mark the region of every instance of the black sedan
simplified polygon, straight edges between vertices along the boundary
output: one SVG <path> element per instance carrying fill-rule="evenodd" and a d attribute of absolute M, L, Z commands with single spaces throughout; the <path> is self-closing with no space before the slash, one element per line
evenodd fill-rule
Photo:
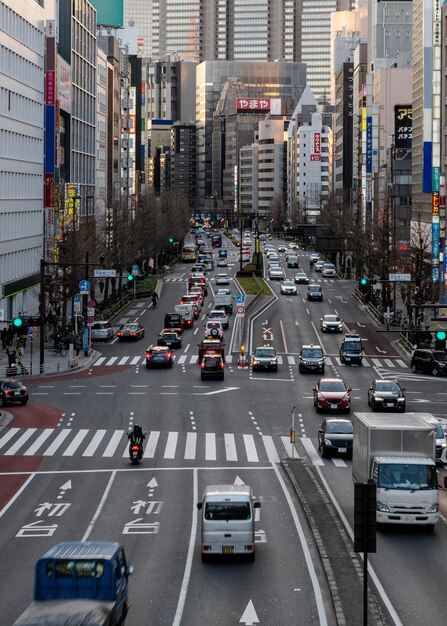
<path fill-rule="evenodd" d="M 323 421 L 318 432 L 318 446 L 322 457 L 325 458 L 331 454 L 342 454 L 352 458 L 353 440 L 353 426 L 351 421 L 347 419 L 333 418 L 326 418 Z"/>
<path fill-rule="evenodd" d="M 132 322 L 130 323 L 126 323 L 121 325 L 118 330 L 116 334 L 119 340 L 129 339 L 133 339 L 138 340 L 144 337 L 145 332 L 143 326 L 137 322 Z"/>
<path fill-rule="evenodd" d="M 28 389 L 19 381 L 12 379 L 4 379 L 0 381 L 0 406 L 4 406 L 8 404 L 19 403 L 23 405 L 27 404 L 29 398 Z"/>
<path fill-rule="evenodd" d="M 167 346 L 162 346 L 150 346 L 146 351 L 146 367 L 148 368 L 160 366 L 172 367 L 174 362 L 173 355 L 171 348 Z"/>
<path fill-rule="evenodd" d="M 176 332 L 166 331 L 166 330 L 161 332 L 158 338 L 157 343 L 158 346 L 166 346 L 174 349 L 182 347 L 182 340 Z"/>
<path fill-rule="evenodd" d="M 368 390 L 368 405 L 371 406 L 372 410 L 383 410 L 390 409 L 405 412 L 406 408 L 406 400 L 404 392 L 406 390 L 400 386 L 397 380 L 393 379 L 377 379 L 373 381 Z"/>

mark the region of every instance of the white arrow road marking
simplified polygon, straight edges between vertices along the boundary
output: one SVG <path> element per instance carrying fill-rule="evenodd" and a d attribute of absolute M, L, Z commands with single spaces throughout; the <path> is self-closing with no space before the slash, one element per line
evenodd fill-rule
<path fill-rule="evenodd" d="M 366 324 L 363 324 L 359 322 L 357 322 L 357 324 L 358 326 L 363 328 L 366 327 Z"/>
<path fill-rule="evenodd" d="M 237 486 L 243 485 L 245 484 L 243 480 L 238 476 L 236 476 L 234 483 L 234 485 L 239 485 Z"/>
<path fill-rule="evenodd" d="M 386 354 L 387 352 L 388 351 L 384 351 L 380 349 L 376 346 L 376 350 L 380 352 L 382 354 Z"/>
<path fill-rule="evenodd" d="M 153 477 L 146 486 L 152 488 L 156 487 L 158 486 L 158 482 L 156 481 L 155 477 Z"/>
<path fill-rule="evenodd" d="M 224 389 L 203 393 L 195 392 L 191 395 L 213 395 L 226 392 L 229 391 L 241 389 L 238 387 L 229 387 Z"/>
<path fill-rule="evenodd" d="M 239 622 L 244 624 L 247 626 L 252 626 L 256 623 L 260 623 L 253 604 L 251 600 L 250 600 Z"/>

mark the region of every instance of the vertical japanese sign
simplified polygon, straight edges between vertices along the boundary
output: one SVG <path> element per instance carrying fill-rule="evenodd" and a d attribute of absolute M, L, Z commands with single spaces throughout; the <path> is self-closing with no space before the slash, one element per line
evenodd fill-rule
<path fill-rule="evenodd" d="M 45 168 L 44 166 L 45 184 L 44 198 L 45 206 L 45 244 L 44 255 L 46 259 L 53 260 L 55 230 L 54 217 L 55 175 L 55 131 L 56 99 L 56 24 L 54 20 L 48 20 L 46 24 L 45 76 Z"/>
<path fill-rule="evenodd" d="M 313 151 L 311 155 L 310 156 L 310 161 L 321 161 L 321 133 L 319 132 L 314 132 L 313 135 Z"/>
<path fill-rule="evenodd" d="M 433 13 L 432 18 L 432 24 L 433 28 L 432 33 L 432 283 L 439 283 L 440 278 L 439 271 L 440 233 L 439 201 L 440 181 L 441 147 L 440 139 L 441 135 L 441 17 L 441 0 L 433 0 L 432 9 Z"/>

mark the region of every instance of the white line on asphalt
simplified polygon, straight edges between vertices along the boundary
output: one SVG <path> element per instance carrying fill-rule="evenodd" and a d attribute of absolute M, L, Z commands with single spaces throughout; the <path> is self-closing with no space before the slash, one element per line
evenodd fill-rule
<path fill-rule="evenodd" d="M 323 466 L 324 464 L 317 452 L 310 438 L 306 437 L 299 437 L 304 447 L 312 462 L 316 466 Z"/>
<path fill-rule="evenodd" d="M 24 456 L 33 456 L 43 444 L 50 435 L 54 432 L 54 428 L 46 428 L 40 435 L 34 443 L 25 451 L 23 453 Z"/>
<path fill-rule="evenodd" d="M 102 456 L 105 457 L 112 457 L 114 454 L 119 444 L 123 434 L 124 434 L 124 430 L 117 430 L 113 435 Z"/>
<path fill-rule="evenodd" d="M 197 433 L 188 432 L 186 437 L 185 452 L 184 456 L 185 460 L 190 460 L 195 459 L 196 453 Z"/>
<path fill-rule="evenodd" d="M 226 456 L 226 461 L 237 461 L 238 457 L 237 458 L 237 453 L 234 434 L 224 434 L 224 440 Z"/>
<path fill-rule="evenodd" d="M 253 435 L 244 434 L 243 437 L 247 458 L 247 462 L 257 462 L 259 461 L 257 453 Z"/>
<path fill-rule="evenodd" d="M 82 456 L 87 457 L 92 457 L 105 435 L 107 431 L 104 429 L 99 429 L 95 434 L 91 440 L 89 444 L 85 450 Z"/>
<path fill-rule="evenodd" d="M 73 431 L 70 429 L 63 429 L 55 439 L 50 445 L 43 453 L 44 456 L 52 456 L 62 444 L 66 437 Z"/>
<path fill-rule="evenodd" d="M 312 584 L 319 618 L 319 626 L 327 626 L 327 617 L 321 590 L 320 585 L 315 570 L 312 558 L 307 543 L 303 528 L 299 520 L 296 509 L 293 504 L 292 499 L 282 476 L 276 464 L 272 464 L 272 466 L 286 499 L 294 521 L 304 555 L 307 567 Z"/>
<path fill-rule="evenodd" d="M 289 458 L 292 458 L 292 445 L 290 442 L 290 438 L 286 436 L 281 436 L 281 439 L 286 453 Z M 299 454 L 295 446 L 293 446 L 293 458 L 299 458 Z"/>
<path fill-rule="evenodd" d="M 16 433 L 21 429 L 17 428 L 12 428 L 8 430 L 8 431 L 0 440 L 0 448 L 7 444 L 9 440 L 13 438 Z"/>
<path fill-rule="evenodd" d="M 98 518 L 101 513 L 107 498 L 111 489 L 113 483 L 116 476 L 116 471 L 113 471 L 100 502 L 94 515 L 84 535 L 81 540 L 86 542 L 91 533 Z"/>
<path fill-rule="evenodd" d="M 106 365 L 108 366 L 112 365 L 117 361 L 119 357 L 118 356 L 114 356 L 110 358 Z"/>
<path fill-rule="evenodd" d="M 146 448 L 143 455 L 144 458 L 152 458 L 154 457 L 156 448 L 160 434 L 160 432 L 158 431 L 151 431 L 147 444 Z"/>
<path fill-rule="evenodd" d="M 20 488 L 15 493 L 12 497 L 5 505 L 1 510 L 0 513 L 0 519 L 14 503 L 19 497 L 36 475 L 36 473 L 32 473 L 29 477 Z M 2 475 L 10 475 L 6 473 Z"/>
<path fill-rule="evenodd" d="M 288 349 L 286 340 L 285 335 L 284 328 L 282 320 L 279 321 L 281 332 L 282 338 L 283 340 L 284 350 L 286 354 L 288 353 Z"/>
<path fill-rule="evenodd" d="M 178 440 L 178 432 L 169 432 L 167 440 L 164 454 L 164 458 L 171 459 L 175 459 L 176 448 Z"/>
<path fill-rule="evenodd" d="M 130 363 L 130 365 L 136 365 L 139 361 L 142 358 L 139 356 L 135 356 L 137 357 L 133 357 Z"/>
<path fill-rule="evenodd" d="M 334 465 L 338 467 L 343 467 L 347 468 L 348 467 L 346 463 L 343 459 L 339 458 L 332 457 L 332 459 L 331 459 Z"/>
<path fill-rule="evenodd" d="M 80 429 L 73 440 L 67 448 L 62 454 L 62 456 L 73 456 L 73 455 L 89 432 L 88 429 Z"/>
<path fill-rule="evenodd" d="M 124 356 L 126 357 L 122 357 L 117 364 L 118 365 L 124 365 L 130 357 L 128 356 Z"/>
<path fill-rule="evenodd" d="M 197 510 L 198 490 L 198 474 L 197 469 L 193 469 L 193 492 L 192 515 L 191 531 L 185 569 L 179 596 L 178 602 L 174 619 L 173 626 L 180 626 L 186 599 L 189 582 L 191 574 L 193 559 L 195 548 L 195 540 L 197 533 L 197 523 L 198 517 Z"/>
<path fill-rule="evenodd" d="M 187 356 L 188 355 L 184 354 L 180 356 L 178 360 L 178 363 L 181 364 L 185 363 L 186 359 L 187 361 Z"/>
<path fill-rule="evenodd" d="M 16 442 L 8 449 L 2 454 L 7 455 L 14 455 L 26 442 L 34 433 L 38 429 L 34 428 L 28 428 Z"/>
<path fill-rule="evenodd" d="M 187 344 L 187 345 L 184 351 L 186 353 L 188 350 L 190 346 L 190 344 Z"/>
<path fill-rule="evenodd" d="M 267 454 L 268 458 L 271 463 L 279 463 L 280 461 L 276 448 L 274 444 L 272 436 L 264 436 L 263 434 L 262 438 Z"/>
<path fill-rule="evenodd" d="M 205 456 L 205 460 L 214 461 L 217 459 L 216 452 L 216 438 L 214 433 L 206 433 L 205 439 L 206 441 Z"/>
<path fill-rule="evenodd" d="M 99 366 L 107 360 L 107 357 L 101 357 L 92 365 L 95 366 Z"/>

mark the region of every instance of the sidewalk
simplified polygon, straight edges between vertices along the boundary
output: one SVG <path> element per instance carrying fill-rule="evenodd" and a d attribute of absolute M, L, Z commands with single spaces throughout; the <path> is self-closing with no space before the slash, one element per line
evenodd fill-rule
<path fill-rule="evenodd" d="M 85 367 L 97 357 L 97 353 L 93 349 L 88 357 L 85 356 L 83 351 L 80 351 L 78 356 L 76 356 L 76 351 L 73 351 L 72 359 L 70 359 L 70 353 L 67 349 L 67 354 L 64 358 L 59 354 L 54 354 L 51 347 L 45 348 L 43 371 L 40 368 L 40 356 L 39 345 L 33 345 L 33 351 L 31 356 L 30 345 L 28 340 L 24 356 L 22 360 L 22 367 L 17 363 L 18 357 L 16 356 L 17 369 L 13 369 L 9 367 L 8 357 L 5 349 L 0 349 L 0 378 L 6 378 L 10 377 L 22 379 L 30 376 L 49 375 L 59 374 L 81 369 Z"/>

